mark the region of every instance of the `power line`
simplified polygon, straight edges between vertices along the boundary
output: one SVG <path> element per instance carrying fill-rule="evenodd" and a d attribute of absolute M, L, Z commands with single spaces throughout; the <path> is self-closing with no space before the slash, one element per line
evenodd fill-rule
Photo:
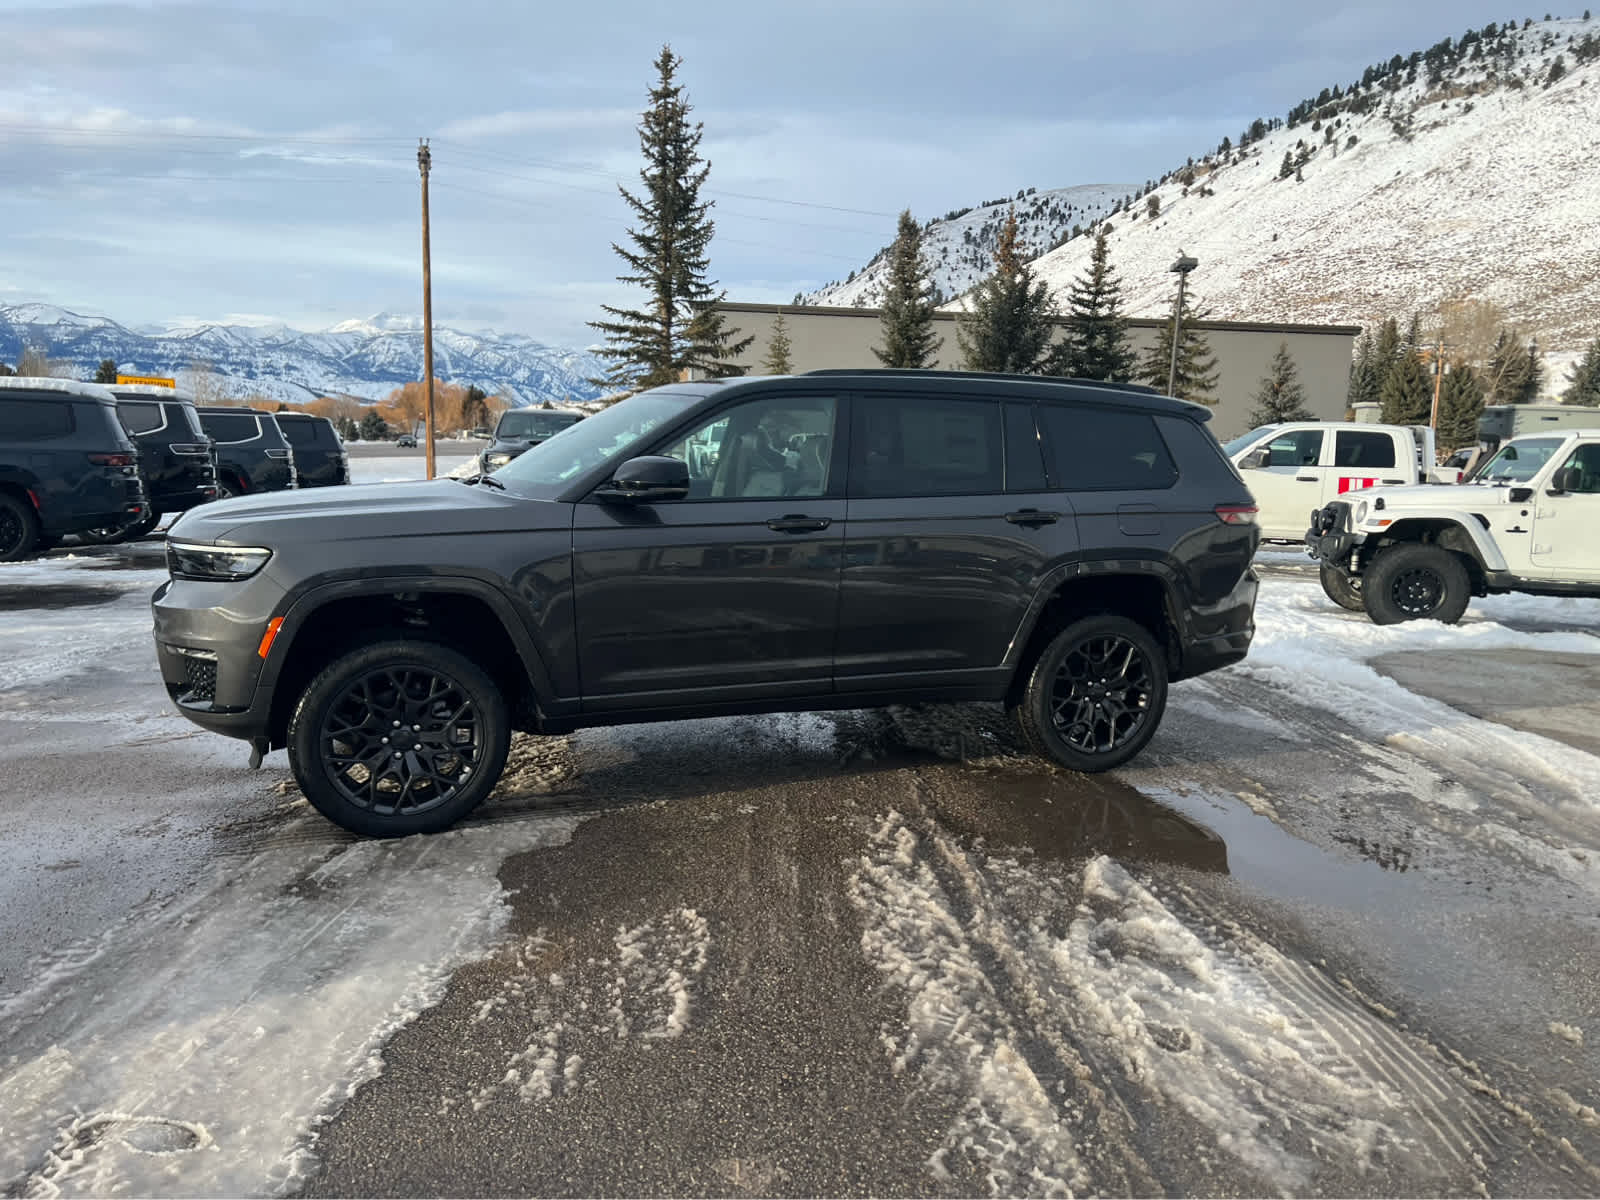
<path fill-rule="evenodd" d="M 42 133 L 78 136 L 126 138 L 245 141 L 270 144 L 285 143 L 328 145 L 347 145 L 369 143 L 409 144 L 410 138 L 398 136 L 355 136 L 343 138 L 317 138 L 293 135 L 245 134 L 202 134 L 160 130 L 86 129 L 74 126 L 55 126 L 0 122 L 0 130 L 22 133 Z"/>

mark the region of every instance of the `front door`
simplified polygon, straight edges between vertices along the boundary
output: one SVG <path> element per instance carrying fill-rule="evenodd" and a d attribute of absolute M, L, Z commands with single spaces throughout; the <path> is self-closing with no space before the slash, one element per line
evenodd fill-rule
<path fill-rule="evenodd" d="M 1535 515 L 1532 533 L 1532 563 L 1536 577 L 1581 580 L 1600 579 L 1600 441 L 1577 445 L 1560 465 L 1571 473 L 1568 490 L 1555 496 L 1542 489 L 1535 499 Z"/>
<path fill-rule="evenodd" d="M 1263 538 L 1298 541 L 1303 538 L 1310 523 L 1310 513 L 1323 503 L 1325 469 L 1322 465 L 1325 433 L 1322 429 L 1289 426 L 1277 432 L 1264 447 L 1269 458 L 1263 467 L 1243 472 L 1243 477 L 1258 506 Z"/>
<path fill-rule="evenodd" d="M 592 712 L 829 693 L 845 515 L 841 471 L 835 467 L 835 432 L 844 407 L 831 395 L 753 398 L 715 413 L 685 435 L 652 450 L 689 464 L 692 490 L 685 500 L 629 505 L 588 500 L 576 506 L 573 533 L 574 592 L 583 706 Z"/>

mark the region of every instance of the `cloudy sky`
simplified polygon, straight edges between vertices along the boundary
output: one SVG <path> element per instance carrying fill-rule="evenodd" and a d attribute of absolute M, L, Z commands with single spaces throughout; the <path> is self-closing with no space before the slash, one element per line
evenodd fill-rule
<path fill-rule="evenodd" d="M 890 239 L 901 207 L 924 217 L 1029 187 L 1142 182 L 1333 83 L 1348 84 L 1366 65 L 1520 13 L 1492 0 L 1300 1 L 1020 0 L 997 4 L 932 0 L 702 0 L 698 3 L 354 0 L 170 3 L 0 1 L 0 305 L 40 300 L 138 325 L 184 319 L 279 321 L 310 330 L 381 311 L 421 311 L 416 138 L 431 137 L 435 319 L 581 345 L 601 302 L 629 302 L 610 245 L 627 227 L 615 183 L 636 178 L 638 115 L 664 40 L 685 58 L 681 75 L 704 128 L 718 228 L 712 269 L 735 300 L 778 301 L 846 274 Z"/>

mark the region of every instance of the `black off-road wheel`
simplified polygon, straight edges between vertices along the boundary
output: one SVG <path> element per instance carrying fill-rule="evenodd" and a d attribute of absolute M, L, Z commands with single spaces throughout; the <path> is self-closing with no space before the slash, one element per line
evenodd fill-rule
<path fill-rule="evenodd" d="M 464 817 L 490 794 L 504 767 L 510 739 L 509 705 L 489 675 L 468 657 L 433 642 L 390 640 L 357 649 L 339 658 L 314 678 L 296 705 L 288 729 L 288 758 L 299 787 L 316 809 L 333 822 L 364 836 L 393 837 L 442 831 Z"/>
<path fill-rule="evenodd" d="M 1365 612 L 1365 608 L 1360 584 L 1346 573 L 1328 565 L 1322 565 L 1320 569 L 1320 581 L 1325 594 L 1338 605 L 1352 612 Z"/>
<path fill-rule="evenodd" d="M 1467 570 L 1457 555 L 1438 546 L 1416 543 L 1393 545 L 1381 551 L 1367 566 L 1361 591 L 1365 610 L 1376 624 L 1384 625 L 1429 618 L 1450 625 L 1460 620 L 1471 598 L 1471 588 Z"/>
<path fill-rule="evenodd" d="M 19 561 L 31 556 L 35 551 L 39 538 L 39 526 L 36 514 L 26 502 L 8 494 L 0 493 L 0 562 Z"/>
<path fill-rule="evenodd" d="M 1015 714 L 1026 741 L 1034 751 L 1071 770 L 1094 774 L 1114 768 L 1137 756 L 1154 734 L 1164 713 L 1169 685 L 1165 655 L 1149 630 L 1128 618 L 1100 614 L 1071 623 L 1050 641 L 1032 669 Z"/>

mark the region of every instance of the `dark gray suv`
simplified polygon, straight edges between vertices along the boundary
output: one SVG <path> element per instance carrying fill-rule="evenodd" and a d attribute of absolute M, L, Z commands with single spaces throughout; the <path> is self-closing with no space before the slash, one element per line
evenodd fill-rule
<path fill-rule="evenodd" d="M 169 579 L 154 596 L 155 635 L 164 681 L 179 710 L 203 727 L 252 741 L 254 756 L 284 746 L 304 795 L 331 820 L 364 834 L 399 835 L 446 828 L 487 797 L 502 770 L 512 729 L 555 734 L 586 726 L 738 713 L 857 708 L 926 701 L 1004 702 L 1035 749 L 1072 770 L 1108 770 L 1140 752 L 1162 719 L 1168 684 L 1242 659 L 1253 635 L 1255 504 L 1204 425 L 1209 410 L 1129 386 L 960 373 L 834 370 L 799 376 L 688 383 L 643 392 L 570 427 L 472 484 L 445 480 L 222 501 L 187 513 L 168 534 Z"/>

